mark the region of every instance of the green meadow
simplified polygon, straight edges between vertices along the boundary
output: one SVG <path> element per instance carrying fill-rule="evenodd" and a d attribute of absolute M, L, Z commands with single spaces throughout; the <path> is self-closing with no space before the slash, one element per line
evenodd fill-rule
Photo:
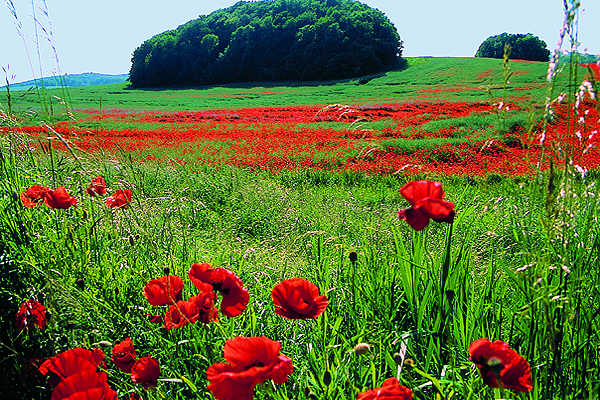
<path fill-rule="evenodd" d="M 522 108 L 501 118 L 491 113 L 433 120 L 419 128 L 426 133 L 457 126 L 465 135 L 489 127 L 493 134 L 542 120 L 546 96 L 555 97 L 585 75 L 585 68 L 567 66 L 548 90 L 546 79 L 547 63 L 511 62 L 507 71 L 500 60 L 461 58 L 409 58 L 407 68 L 364 78 L 327 82 L 250 83 L 188 88 L 129 89 L 126 84 L 15 92 L 0 98 L 4 119 L 0 121 L 0 280 L 2 370 L 0 388 L 11 388 L 11 398 L 48 398 L 52 386 L 29 368 L 31 359 L 44 359 L 73 347 L 101 347 L 109 357 L 113 346 L 130 336 L 139 356 L 150 355 L 159 361 L 161 374 L 156 389 L 144 390 L 107 359 L 108 382 L 122 399 L 136 392 L 144 399 L 211 399 L 205 370 L 214 363 L 223 361 L 224 341 L 239 336 L 263 336 L 281 342 L 281 353 L 292 359 L 294 369 L 285 385 L 268 381 L 255 387 L 255 399 L 353 399 L 393 376 L 413 391 L 414 399 L 596 399 L 600 390 L 600 246 L 598 174 L 594 169 L 584 175 L 567 163 L 526 176 L 483 175 L 478 177 L 403 173 L 380 175 L 350 171 L 334 172 L 309 169 L 270 171 L 198 162 L 183 165 L 156 160 L 141 162 L 125 151 L 88 152 L 60 145 L 61 138 L 42 139 L 21 133 L 20 126 L 71 121 L 81 129 L 151 129 L 157 125 L 119 121 L 82 121 L 82 110 L 160 112 L 342 104 L 358 106 L 419 102 L 515 102 Z M 165 315 L 164 307 L 151 306 L 142 293 L 150 280 L 171 274 L 184 279 L 183 299 L 199 293 L 187 277 L 191 264 L 204 262 L 233 271 L 250 293 L 249 304 L 240 316 L 167 330 L 148 320 L 147 314 Z M 504 341 L 529 362 L 534 389 L 526 393 L 487 387 L 469 355 L 469 344 L 480 338 Z M 411 207 L 399 190 L 415 179 L 441 181 L 446 200 L 453 203 L 456 214 L 453 224 L 432 221 L 423 231 L 414 231 L 396 212 Z M 280 282 L 297 276 L 313 282 L 330 301 L 325 312 L 315 319 L 288 320 L 275 313 L 270 291 Z M 78 200 L 77 208 L 52 209 L 42 204 L 25 209 L 19 195 L 35 183 L 52 188 L 63 186 Z M 46 330 L 17 331 L 14 321 L 20 303 L 31 298 L 43 303 L 51 315 Z M 134 194 L 127 208 L 108 209 L 103 198 L 85 194 L 92 177 L 104 176 L 109 193 L 128 188 Z M 399 152 L 438 147 L 439 141 L 390 138 L 381 148 L 394 147 Z M 347 130 L 350 123 L 339 121 L 310 124 L 314 127 Z M 364 128 L 380 131 L 396 123 L 385 121 L 366 122 Z M 460 135 L 451 144 L 467 141 Z M 176 157 L 165 148 L 166 159 Z"/>

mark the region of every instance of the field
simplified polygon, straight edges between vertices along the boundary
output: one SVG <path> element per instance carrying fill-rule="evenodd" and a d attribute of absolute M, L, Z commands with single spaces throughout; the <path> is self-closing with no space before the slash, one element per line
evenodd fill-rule
<path fill-rule="evenodd" d="M 419 399 L 599 398 L 600 253 L 598 219 L 598 104 L 588 93 L 574 109 L 580 80 L 591 77 L 587 68 L 567 64 L 549 88 L 546 63 L 483 59 L 413 58 L 405 69 L 366 78 L 332 82 L 230 85 L 196 88 L 133 90 L 122 84 L 13 93 L 0 103 L 0 178 L 0 240 L 2 349 L 0 392 L 19 398 L 47 398 L 53 387 L 36 368 L 51 355 L 76 347 L 102 348 L 108 356 L 103 370 L 121 399 L 133 392 L 145 399 L 209 398 L 207 368 L 223 361 L 224 342 L 235 337 L 264 336 L 281 343 L 281 353 L 290 358 L 294 368 L 283 385 L 274 378 L 253 388 L 257 399 L 354 399 L 394 376 Z M 229 270 L 250 296 L 239 315 L 224 309 L 229 290 L 212 282 L 222 301 L 218 321 L 210 312 L 196 322 L 177 307 L 188 307 L 168 296 L 167 308 L 149 303 L 147 283 L 168 275 L 182 278 L 184 300 L 204 293 L 190 271 L 195 262 Z M 509 374 L 492 364 L 481 367 L 493 375 L 484 380 L 468 348 L 480 338 L 505 341 L 529 363 L 532 379 L 531 390 L 508 385 L 492 389 L 488 384 Z M 415 206 L 401 190 L 409 181 L 438 181 L 457 216 L 416 231 L 397 212 Z M 303 277 L 329 299 L 325 312 L 293 320 L 275 311 L 273 289 L 284 280 Z M 114 345 L 130 337 L 139 357 L 150 355 L 161 365 L 157 387 L 147 391 L 109 359 Z M 42 303 L 52 315 L 44 329 L 14 326 L 19 305 L 30 298 Z M 35 184 L 51 188 L 65 187 L 78 204 L 61 209 L 43 197 L 24 195 Z M 98 175 L 106 179 L 107 194 L 87 190 Z M 133 195 L 118 207 L 112 207 L 128 189 Z M 547 97 L 552 100 L 551 114 L 546 108 Z M 179 312 L 181 327 L 172 326 Z"/>

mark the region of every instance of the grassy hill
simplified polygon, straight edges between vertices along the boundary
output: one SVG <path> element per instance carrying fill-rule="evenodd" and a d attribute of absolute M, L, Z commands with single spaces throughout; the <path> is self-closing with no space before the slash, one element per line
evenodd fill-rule
<path fill-rule="evenodd" d="M 510 68 L 513 73 L 505 92 L 503 86 L 503 71 L 502 60 L 483 58 L 424 58 L 409 58 L 406 68 L 367 77 L 335 81 L 301 82 L 297 81 L 277 82 L 255 82 L 181 88 L 177 89 L 170 88 L 130 89 L 126 83 L 70 88 L 69 93 L 71 106 L 75 109 L 115 108 L 133 110 L 153 110 L 174 111 L 183 110 L 305 105 L 342 103 L 347 104 L 376 104 L 415 101 L 490 101 L 490 95 L 488 89 L 492 89 L 495 97 L 512 96 L 526 97 L 532 102 L 544 101 L 546 93 L 546 81 L 547 63 L 510 61 Z M 39 97 L 34 91 L 13 96 L 12 105 L 14 111 L 35 110 L 39 108 Z M 49 90 L 49 98 L 53 93 L 62 98 L 62 92 Z M 0 92 L 0 105 L 6 102 L 6 96 Z"/>
<path fill-rule="evenodd" d="M 10 85 L 10 90 L 25 90 L 36 87 L 56 88 L 65 87 L 71 87 L 88 86 L 121 83 L 128 79 L 128 74 L 123 74 L 115 75 L 95 73 L 83 73 L 79 74 L 69 74 L 62 76 L 43 77 L 45 78 L 31 80 Z M 6 86 L 0 86 L 0 88 L 4 88 Z"/>

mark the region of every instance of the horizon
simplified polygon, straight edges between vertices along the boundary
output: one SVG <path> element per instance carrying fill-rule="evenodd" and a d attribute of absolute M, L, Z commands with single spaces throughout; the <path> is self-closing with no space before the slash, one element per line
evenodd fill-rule
<path fill-rule="evenodd" d="M 186 0 L 177 5 L 146 7 L 138 0 L 123 4 L 108 0 L 101 4 L 54 4 L 49 0 L 38 1 L 34 9 L 22 4 L 16 7 L 12 1 L 8 0 L 0 13 L 0 18 L 10 18 L 10 23 L 0 25 L 0 31 L 8 50 L 0 54 L 0 66 L 8 70 L 7 77 L 11 85 L 43 77 L 95 73 L 113 75 L 128 74 L 132 51 L 146 39 L 216 10 L 229 7 L 238 1 L 222 0 L 208 5 Z M 363 0 L 362 2 L 383 12 L 395 26 L 404 45 L 402 57 L 473 57 L 480 44 L 489 37 L 503 33 L 531 33 L 545 42 L 552 53 L 556 46 L 563 17 L 562 0 L 549 5 L 546 0 L 534 0 L 523 4 L 514 0 L 483 6 L 473 0 L 464 0 L 461 8 L 435 0 L 425 0 L 418 4 L 400 5 L 391 0 Z M 588 22 L 600 20 L 600 4 L 591 4 L 583 3 L 580 13 L 579 38 L 581 45 L 576 49 L 581 53 L 600 55 L 600 26 Z M 33 19 L 34 12 L 38 22 L 37 43 L 41 43 L 39 61 L 37 52 Z M 106 31 L 106 22 L 109 18 L 117 28 Z M 145 23 L 133 23 L 128 16 L 137 13 L 136 19 Z M 16 18 L 12 15 L 9 4 L 14 7 Z M 535 20 L 530 17 L 535 11 L 539 14 Z M 566 39 L 562 49 L 570 47 Z M 518 6 L 521 13 L 511 12 Z M 494 15 L 493 20 L 486 20 L 488 15 Z M 450 30 L 448 21 L 455 21 Z M 428 29 L 423 29 L 425 19 Z"/>

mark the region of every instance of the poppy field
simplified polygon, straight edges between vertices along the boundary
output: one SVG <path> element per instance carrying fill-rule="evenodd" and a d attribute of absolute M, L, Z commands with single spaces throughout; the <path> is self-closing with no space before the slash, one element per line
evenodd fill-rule
<path fill-rule="evenodd" d="M 118 85 L 72 90 L 69 101 L 58 89 L 47 103 L 36 103 L 31 93 L 18 94 L 3 111 L 0 129 L 0 247 L 3 367 L 7 372 L 0 381 L 3 398 L 100 399 L 480 399 L 597 398 L 599 391 L 600 255 L 598 215 L 598 138 L 597 65 L 576 65 L 547 82 L 548 64 L 467 59 L 413 59 L 405 71 L 393 71 L 362 84 L 347 82 L 308 86 L 229 87 L 171 90 L 127 90 Z M 94 106 L 97 91 L 102 91 L 102 106 Z"/>

